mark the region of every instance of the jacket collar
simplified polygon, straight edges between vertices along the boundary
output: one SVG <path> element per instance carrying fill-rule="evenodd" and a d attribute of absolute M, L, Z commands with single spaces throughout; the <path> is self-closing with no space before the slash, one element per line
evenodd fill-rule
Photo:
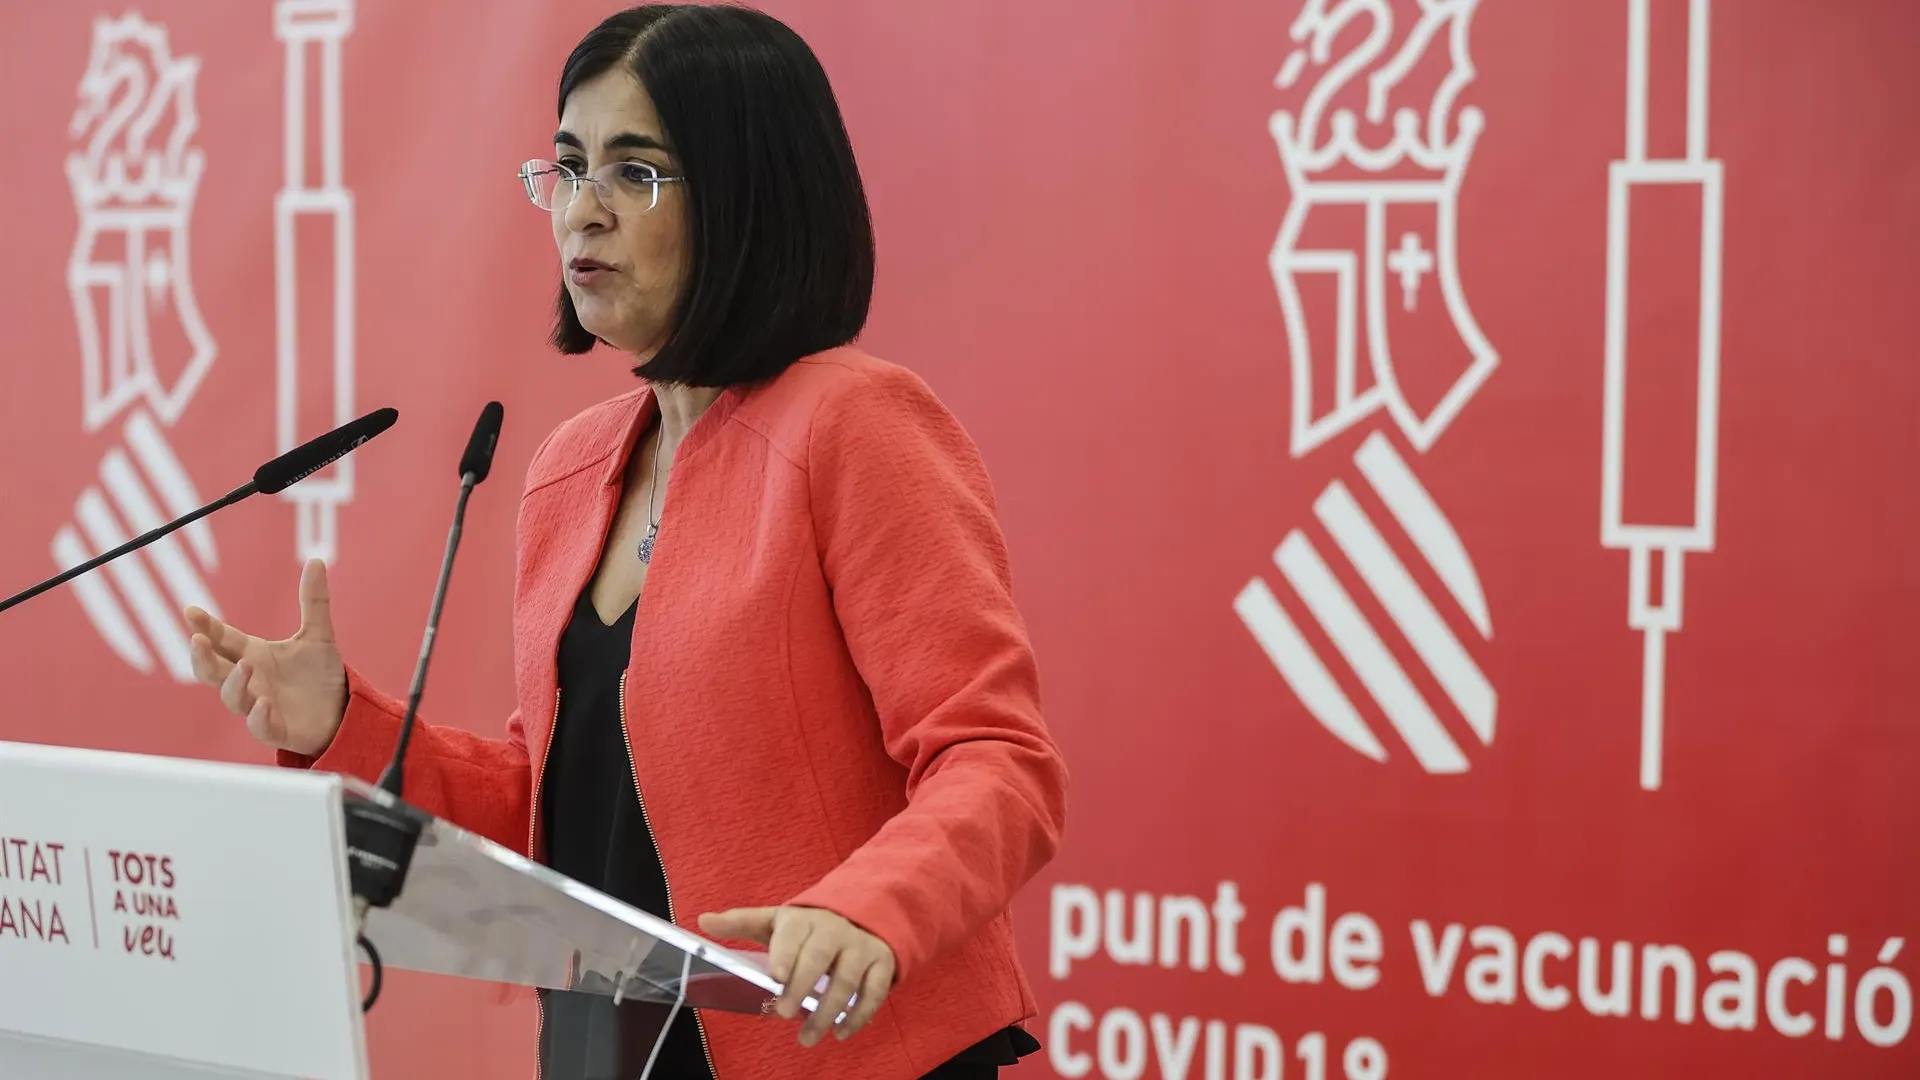
<path fill-rule="evenodd" d="M 612 442 L 607 448 L 607 457 L 601 480 L 603 486 L 621 483 L 632 454 L 641 436 L 659 415 L 659 404 L 651 386 L 644 386 L 638 391 L 615 401 L 618 411 L 610 425 Z M 714 438 L 748 394 L 743 387 L 731 387 L 722 391 L 688 431 L 676 452 L 676 460 L 684 460 Z"/>

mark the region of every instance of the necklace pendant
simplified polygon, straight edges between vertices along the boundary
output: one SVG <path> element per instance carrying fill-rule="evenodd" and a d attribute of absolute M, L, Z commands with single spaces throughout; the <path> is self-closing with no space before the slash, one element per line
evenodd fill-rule
<path fill-rule="evenodd" d="M 654 547 L 655 539 L 659 527 L 657 523 L 649 526 L 649 527 L 638 548 L 638 557 L 641 563 L 646 564 L 650 563 Z"/>

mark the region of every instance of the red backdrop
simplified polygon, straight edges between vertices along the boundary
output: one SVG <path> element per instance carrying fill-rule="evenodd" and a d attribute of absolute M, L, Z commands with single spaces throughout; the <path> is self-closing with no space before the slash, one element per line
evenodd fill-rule
<path fill-rule="evenodd" d="M 1920 510 L 1912 483 L 1915 326 L 1920 23 L 1899 3 L 1382 0 L 923 4 L 776 2 L 834 76 L 870 187 L 882 254 L 869 350 L 922 371 L 979 439 L 996 478 L 1054 725 L 1075 771 L 1069 844 L 1017 907 L 1048 1048 L 1022 1074 L 1109 1077 L 1912 1076 L 1920 745 L 1906 697 L 1919 579 L 1905 550 Z M 172 673 L 178 601 L 208 597 L 243 627 L 290 631 L 299 556 L 331 558 L 341 634 L 354 660 L 397 692 L 409 676 L 452 501 L 455 458 L 483 401 L 507 404 L 497 481 L 475 497 L 426 704 L 431 718 L 498 736 L 506 716 L 513 484 L 539 439 L 570 412 L 629 385 L 619 356 L 557 357 L 542 345 L 555 271 L 545 222 L 517 190 L 516 163 L 546 150 L 559 62 L 609 4 L 149 3 L 130 22 L 95 4 L 12 6 L 0 20 L 0 127 L 13 164 L 0 210 L 0 294 L 10 358 L 0 369 L 0 572 L 24 585 L 186 499 L 226 491 L 278 448 L 382 404 L 402 423 L 294 501 L 254 500 L 165 548 L 0 618 L 1 737 L 258 762 L 242 727 Z M 480 984 L 395 976 L 369 1024 L 381 1074 L 521 1077 L 531 1063 L 531 1005 Z"/>

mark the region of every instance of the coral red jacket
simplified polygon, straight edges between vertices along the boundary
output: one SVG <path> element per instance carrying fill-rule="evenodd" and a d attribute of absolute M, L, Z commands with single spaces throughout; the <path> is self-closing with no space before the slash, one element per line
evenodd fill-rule
<path fill-rule="evenodd" d="M 1007 907 L 1011 898 L 1055 852 L 1063 827 L 1066 770 L 1041 718 L 1034 661 L 1015 600 L 988 479 L 973 443 L 918 376 L 849 348 L 807 357 L 759 388 L 726 390 L 689 430 L 674 460 L 664 517 L 634 631 L 625 709 L 630 748 L 669 886 L 674 921 L 696 932 L 699 913 L 781 903 L 829 908 L 878 936 L 895 951 L 900 978 L 886 1006 L 859 1036 L 802 1049 L 789 1022 L 714 1013 L 701 1015 L 717 1078 L 913 1078 L 1037 1008 L 1016 953 Z M 518 707 L 501 742 L 448 726 L 418 726 L 407 761 L 408 801 L 538 859 L 536 806 L 558 696 L 556 647 L 574 604 L 595 570 L 620 497 L 629 452 L 658 407 L 645 387 L 584 411 L 553 432 L 532 459 L 519 515 L 514 634 Z M 392 751 L 402 707 L 349 670 L 350 704 L 336 739 L 318 760 L 283 756 L 284 763 L 375 778 Z"/>

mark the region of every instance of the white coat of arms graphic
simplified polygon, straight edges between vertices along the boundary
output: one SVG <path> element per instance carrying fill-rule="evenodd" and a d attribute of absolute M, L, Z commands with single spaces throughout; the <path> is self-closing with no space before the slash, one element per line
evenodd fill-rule
<path fill-rule="evenodd" d="M 1383 410 L 1415 452 L 1430 450 L 1500 361 L 1468 307 L 1458 268 L 1457 200 L 1484 118 L 1474 107 L 1456 110 L 1457 98 L 1474 76 L 1466 40 L 1477 0 L 1418 0 L 1418 15 L 1395 48 L 1394 12 L 1387 0 L 1308 0 L 1289 29 L 1294 46 L 1275 82 L 1281 90 L 1308 87 L 1297 111 L 1277 111 L 1269 124 L 1292 197 L 1268 261 L 1286 323 L 1292 378 L 1290 451 L 1300 458 Z M 1470 765 L 1460 740 L 1409 676 L 1388 639 L 1396 634 L 1427 667 L 1471 735 L 1485 745 L 1493 739 L 1497 695 L 1455 628 L 1463 625 L 1485 640 L 1493 631 L 1483 588 L 1456 530 L 1388 435 L 1377 429 L 1356 449 L 1350 479 L 1333 479 L 1313 504 L 1319 542 L 1304 528 L 1291 529 L 1273 555 L 1298 605 L 1318 626 L 1422 769 L 1434 773 L 1464 772 Z M 1233 608 L 1309 712 L 1335 737 L 1376 762 L 1388 759 L 1387 747 L 1265 578 L 1255 576 L 1236 597 Z M 1376 628 L 1341 579 L 1358 576 L 1393 623 Z M 1408 571 L 1407 558 L 1422 560 L 1452 600 L 1446 613 Z M 1346 568 L 1321 553 L 1330 545 Z M 1335 40 L 1356 43 L 1336 56 Z"/>
<path fill-rule="evenodd" d="M 74 522 L 58 527 L 50 549 L 56 565 L 71 567 L 192 510 L 203 501 L 164 432 L 180 418 L 216 358 L 217 348 L 194 299 L 188 226 L 205 171 L 205 154 L 192 143 L 199 124 L 194 96 L 200 61 L 172 54 L 166 29 L 131 14 L 119 19 L 98 19 L 70 130 L 76 145 L 65 166 L 80 224 L 67 269 L 82 361 L 83 427 L 90 433 L 118 420 L 121 439 L 101 459 L 97 480 L 76 499 Z M 212 531 L 204 520 L 74 583 L 76 597 L 104 640 L 127 664 L 146 672 L 158 663 L 179 682 L 192 679 L 184 627 L 175 612 L 188 603 L 217 612 L 204 576 L 219 564 Z"/>

